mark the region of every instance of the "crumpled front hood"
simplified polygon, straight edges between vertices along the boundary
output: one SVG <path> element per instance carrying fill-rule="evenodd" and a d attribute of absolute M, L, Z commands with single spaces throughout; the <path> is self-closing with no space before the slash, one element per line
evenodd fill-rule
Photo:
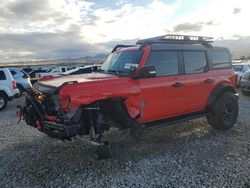
<path fill-rule="evenodd" d="M 41 84 L 50 86 L 55 87 L 59 87 L 65 83 L 70 82 L 76 82 L 78 83 L 89 82 L 102 80 L 113 79 L 119 78 L 117 76 L 108 74 L 96 73 L 92 73 L 90 74 L 72 75 L 66 76 L 62 76 L 58 77 L 43 81 L 40 81 Z"/>
<path fill-rule="evenodd" d="M 66 83 L 75 82 L 79 83 L 90 82 L 97 82 L 107 80 L 117 79 L 118 77 L 119 76 L 109 74 L 97 73 L 89 73 L 91 74 L 72 75 L 56 77 L 43 80 L 36 83 L 35 83 L 33 87 L 43 93 L 53 93 L 61 86 Z"/>

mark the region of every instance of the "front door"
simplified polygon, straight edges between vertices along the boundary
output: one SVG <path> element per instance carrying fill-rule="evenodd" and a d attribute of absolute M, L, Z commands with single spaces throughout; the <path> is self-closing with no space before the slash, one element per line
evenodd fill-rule
<path fill-rule="evenodd" d="M 139 82 L 141 90 L 141 106 L 142 110 L 141 117 L 141 122 L 148 122 L 167 118 L 171 117 L 185 113 L 187 105 L 185 86 L 183 83 L 185 78 L 180 74 L 179 65 L 179 51 L 152 51 L 145 65 L 156 65 L 156 78 L 150 78 L 140 79 Z"/>

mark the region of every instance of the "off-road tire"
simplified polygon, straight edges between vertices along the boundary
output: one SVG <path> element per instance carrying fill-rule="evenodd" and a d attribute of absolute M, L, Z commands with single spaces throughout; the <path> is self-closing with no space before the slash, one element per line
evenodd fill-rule
<path fill-rule="evenodd" d="M 2 107 L 1 105 L 0 107 L 0 111 L 4 109 L 6 106 L 8 102 L 6 95 L 4 93 L 0 93 L 0 101 L 4 102 L 3 103 Z"/>
<path fill-rule="evenodd" d="M 245 91 L 241 89 L 242 94 L 248 96 L 250 96 L 250 92 L 249 91 Z"/>
<path fill-rule="evenodd" d="M 220 130 L 226 130 L 232 127 L 236 121 L 237 119 L 239 106 L 238 108 L 238 101 L 236 96 L 231 92 L 226 92 L 226 93 L 219 97 L 215 102 L 211 109 L 210 114 L 207 118 L 209 124 L 214 128 Z"/>

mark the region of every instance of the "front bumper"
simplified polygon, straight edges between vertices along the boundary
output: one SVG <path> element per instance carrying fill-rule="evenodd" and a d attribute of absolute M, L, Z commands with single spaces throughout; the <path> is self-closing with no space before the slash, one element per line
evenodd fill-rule
<path fill-rule="evenodd" d="M 17 113 L 20 118 L 23 118 L 27 124 L 38 129 L 40 131 L 44 133 L 53 138 L 56 138 L 64 140 L 65 139 L 69 139 L 77 135 L 81 135 L 82 134 L 82 130 L 80 124 L 73 124 L 61 122 L 58 120 L 49 120 L 46 116 L 44 111 L 40 103 L 32 96 L 28 93 L 27 94 L 25 100 L 25 105 L 23 106 L 18 106 L 18 109 Z"/>
<path fill-rule="evenodd" d="M 66 125 L 54 122 L 46 121 L 44 121 L 40 124 L 42 124 L 42 132 L 43 132 L 49 136 L 53 138 L 63 139 L 68 139 L 68 140 L 73 137 L 80 134 L 81 132 L 81 130 L 80 125 L 74 125 L 66 126 Z"/>

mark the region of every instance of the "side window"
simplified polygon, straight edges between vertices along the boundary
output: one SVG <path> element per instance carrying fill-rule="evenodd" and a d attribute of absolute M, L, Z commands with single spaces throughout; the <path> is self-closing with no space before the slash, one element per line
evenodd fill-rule
<path fill-rule="evenodd" d="M 10 71 L 12 75 L 13 77 L 16 73 L 16 72 L 12 70 Z"/>
<path fill-rule="evenodd" d="M 228 52 L 224 50 L 219 50 L 221 51 L 213 51 L 211 52 L 212 60 L 212 68 L 230 68 L 231 66 L 230 60 L 230 56 Z"/>
<path fill-rule="evenodd" d="M 146 64 L 149 65 L 155 65 L 156 67 L 156 76 L 161 76 L 176 75 L 179 73 L 178 68 L 178 55 L 177 51 L 152 51 L 148 59 Z"/>
<path fill-rule="evenodd" d="M 184 51 L 183 54 L 184 61 L 185 67 L 185 73 L 200 73 L 204 72 L 205 68 L 207 64 L 206 59 L 206 55 L 204 51 Z"/>
<path fill-rule="evenodd" d="M 0 80 L 6 80 L 6 77 L 4 71 L 0 71 Z"/>

